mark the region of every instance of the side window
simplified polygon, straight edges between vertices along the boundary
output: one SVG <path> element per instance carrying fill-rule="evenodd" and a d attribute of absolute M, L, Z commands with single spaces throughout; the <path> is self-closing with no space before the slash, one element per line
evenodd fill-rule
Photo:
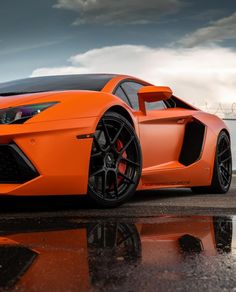
<path fill-rule="evenodd" d="M 149 110 L 159 110 L 166 109 L 167 107 L 163 101 L 158 101 L 156 102 L 150 103 L 146 103 L 146 109 Z"/>
<path fill-rule="evenodd" d="M 124 92 L 121 88 L 120 85 L 116 90 L 114 94 L 115 95 L 122 99 L 124 102 L 130 106 L 131 106 L 131 105 L 127 97 Z"/>
<path fill-rule="evenodd" d="M 127 95 L 131 103 L 133 109 L 135 110 L 139 110 L 138 96 L 137 93 L 139 90 L 143 85 L 135 82 L 129 81 L 127 82 L 123 82 L 121 86 Z"/>
<path fill-rule="evenodd" d="M 143 85 L 139 83 L 128 81 L 130 82 L 123 82 L 121 86 L 127 95 L 130 101 L 133 108 L 133 109 L 138 110 L 139 110 L 138 96 L 137 94 L 139 90 Z M 149 110 L 158 110 L 165 109 L 166 107 L 165 103 L 162 101 L 157 101 L 159 102 L 147 103 L 146 104 L 146 109 Z"/>

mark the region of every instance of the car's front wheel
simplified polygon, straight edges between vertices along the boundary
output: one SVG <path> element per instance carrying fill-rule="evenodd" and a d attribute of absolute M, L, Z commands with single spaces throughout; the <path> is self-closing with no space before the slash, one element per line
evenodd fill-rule
<path fill-rule="evenodd" d="M 88 195 L 99 205 L 103 207 L 115 207 L 127 201 L 134 193 L 138 185 L 140 179 L 142 167 L 141 151 L 139 141 L 134 129 L 130 123 L 125 118 L 119 114 L 114 112 L 108 112 L 103 116 L 98 124 L 94 137 L 91 154 L 89 175 L 88 188 Z"/>

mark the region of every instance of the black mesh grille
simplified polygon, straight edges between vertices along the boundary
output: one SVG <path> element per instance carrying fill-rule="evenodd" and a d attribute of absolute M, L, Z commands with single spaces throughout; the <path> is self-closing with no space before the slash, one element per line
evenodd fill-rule
<path fill-rule="evenodd" d="M 38 176 L 37 172 L 31 163 L 21 151 L 15 144 L 12 144 L 8 145 L 0 145 L 0 183 L 23 183 L 32 179 Z"/>

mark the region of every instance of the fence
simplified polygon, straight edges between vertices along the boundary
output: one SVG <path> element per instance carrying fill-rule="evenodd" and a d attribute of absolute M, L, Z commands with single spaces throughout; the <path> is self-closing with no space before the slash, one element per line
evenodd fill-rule
<path fill-rule="evenodd" d="M 207 112 L 217 115 L 222 118 L 226 120 L 236 120 L 236 101 L 235 103 L 229 104 L 222 103 L 214 104 L 210 104 L 206 103 L 203 105 L 197 106 L 201 109 Z"/>

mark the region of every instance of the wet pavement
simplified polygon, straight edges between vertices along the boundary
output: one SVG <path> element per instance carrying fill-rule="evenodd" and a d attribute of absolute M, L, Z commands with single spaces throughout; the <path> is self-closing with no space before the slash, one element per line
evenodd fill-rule
<path fill-rule="evenodd" d="M 90 206 L 85 198 L 66 197 L 52 198 L 0 198 L 0 291 L 136 291 L 236 291 L 236 215 L 236 180 L 234 179 L 231 190 L 227 195 L 195 195 L 187 190 L 169 190 L 137 193 L 133 200 L 117 209 L 100 210 Z"/>
<path fill-rule="evenodd" d="M 0 291 L 116 291 L 233 291 L 236 286 L 236 246 L 235 229 L 236 216 L 171 216 L 164 215 L 149 219 L 145 218 L 132 220 L 125 218 L 118 220 L 114 218 L 95 220 L 82 220 L 78 218 L 43 218 L 19 220 L 9 219 L 1 222 L 0 239 Z"/>

